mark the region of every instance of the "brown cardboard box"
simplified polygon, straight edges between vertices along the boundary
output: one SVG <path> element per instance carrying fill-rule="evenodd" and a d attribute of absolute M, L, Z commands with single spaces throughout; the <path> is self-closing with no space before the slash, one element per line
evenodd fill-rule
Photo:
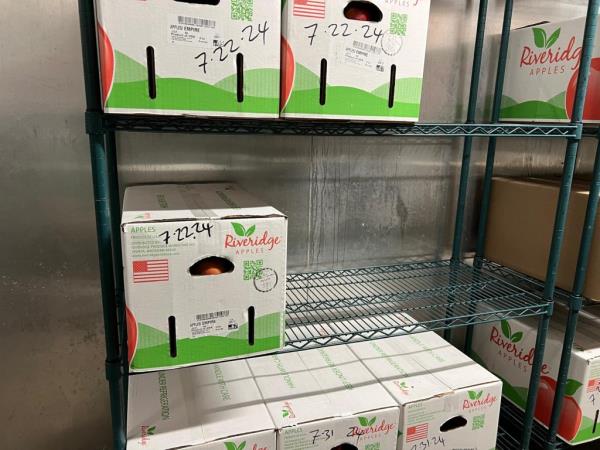
<path fill-rule="evenodd" d="M 486 243 L 486 258 L 541 280 L 545 278 L 559 189 L 558 180 L 529 178 L 514 179 L 497 177 L 493 179 Z M 589 195 L 588 184 L 576 181 L 572 189 L 557 279 L 557 286 L 567 290 L 572 289 L 585 213 Z M 600 302 L 600 219 L 595 228 L 584 293 L 584 297 Z"/>

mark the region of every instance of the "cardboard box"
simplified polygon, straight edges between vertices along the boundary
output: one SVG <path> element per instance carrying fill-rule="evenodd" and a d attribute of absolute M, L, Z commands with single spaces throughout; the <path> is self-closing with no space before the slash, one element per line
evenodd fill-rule
<path fill-rule="evenodd" d="M 500 380 L 431 331 L 427 332 L 372 341 L 350 344 L 351 349 L 390 393 L 400 406 L 400 418 L 397 449 L 433 448 L 470 449 L 487 450 L 495 448 L 502 389 Z"/>
<path fill-rule="evenodd" d="M 282 118 L 318 118 L 416 122 L 419 117 L 430 0 L 408 1 L 372 0 L 368 2 L 341 0 L 318 0 L 310 2 L 292 0 L 284 2 L 282 32 Z M 372 6 L 371 15 L 361 16 L 360 6 Z M 347 17 L 368 18 L 374 21 L 354 20 Z"/>
<path fill-rule="evenodd" d="M 391 397 L 347 347 L 338 346 L 250 359 L 248 362 L 277 430 L 277 450 L 297 450 L 314 449 L 321 450 L 376 449 L 387 450 L 395 447 L 398 419 L 398 408 Z"/>
<path fill-rule="evenodd" d="M 127 313 L 130 368 L 134 372 L 177 367 L 269 352 L 281 348 L 284 342 L 284 328 L 287 219 L 282 213 L 258 200 L 233 184 L 220 183 L 214 184 L 130 186 L 125 192 L 122 222 L 122 237 Z M 215 270 L 222 273 L 215 275 L 200 275 Z"/>
<path fill-rule="evenodd" d="M 561 22 L 539 24 L 511 31 L 501 109 L 501 119 L 511 121 L 569 122 L 571 116 L 579 67 L 585 22 L 585 17 Z M 600 35 L 596 34 L 589 82 L 583 118 L 587 122 L 596 123 L 600 121 Z"/>
<path fill-rule="evenodd" d="M 205 3 L 167 0 L 96 0 L 96 10 L 101 74 L 102 98 L 105 112 L 238 117 L 279 117 L 280 62 L 280 0 L 223 0 Z"/>
<path fill-rule="evenodd" d="M 129 378 L 127 429 L 127 446 L 128 450 L 143 449 L 162 450 L 180 448 L 204 450 L 276 450 L 276 438 L 274 426 L 245 361 L 227 362 L 177 370 L 136 375 Z"/>
<path fill-rule="evenodd" d="M 541 280 L 545 279 L 560 183 L 555 180 L 494 178 L 492 186 L 485 253 L 486 258 Z M 589 193 L 589 183 L 575 183 L 571 194 L 568 214 L 557 277 L 557 286 L 567 290 L 572 289 Z M 596 225 L 589 261 L 589 267 L 583 295 L 595 301 L 600 300 L 600 244 L 600 219 Z"/>
<path fill-rule="evenodd" d="M 598 319 L 592 320 L 583 313 L 579 321 L 572 354 L 565 397 L 557 435 L 571 444 L 578 444 L 600 438 L 600 427 L 598 423 L 600 403 L 600 331 Z M 473 342 L 473 350 L 479 362 L 504 380 L 504 396 L 522 409 L 525 409 L 537 332 L 537 319 L 519 319 L 490 324 L 478 325 L 475 330 Z M 536 420 L 546 426 L 549 425 L 559 367 L 567 312 L 557 305 L 551 322 L 548 336 L 546 340 L 542 373 L 535 413 Z"/>

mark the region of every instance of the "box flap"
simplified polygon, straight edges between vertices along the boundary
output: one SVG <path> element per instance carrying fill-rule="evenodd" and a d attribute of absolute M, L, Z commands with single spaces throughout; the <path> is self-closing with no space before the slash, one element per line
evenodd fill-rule
<path fill-rule="evenodd" d="M 263 403 L 256 385 L 245 361 L 241 360 L 180 369 L 175 371 L 157 372 L 131 376 L 129 383 L 128 422 L 128 449 L 146 448 L 148 443 L 154 448 L 174 448 L 201 444 L 233 436 L 274 429 L 273 423 Z"/>
<path fill-rule="evenodd" d="M 249 365 L 277 428 L 282 428 L 308 422 L 335 417 L 341 417 L 384 408 L 396 407 L 396 403 L 351 351 L 344 345 L 329 348 L 310 350 L 302 352 L 269 356 L 249 360 Z"/>
<path fill-rule="evenodd" d="M 233 218 L 238 217 L 286 217 L 281 212 L 259 200 L 249 193 L 232 183 L 207 183 L 203 184 L 169 184 L 133 186 L 126 189 L 123 204 L 122 224 L 162 221 Z"/>

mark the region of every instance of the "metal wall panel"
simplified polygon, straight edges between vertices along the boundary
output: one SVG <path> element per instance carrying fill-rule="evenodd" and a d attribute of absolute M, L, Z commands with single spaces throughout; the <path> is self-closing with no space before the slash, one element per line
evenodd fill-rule
<path fill-rule="evenodd" d="M 5 405 L 0 415 L 5 430 L 0 437 L 0 447 L 38 449 L 107 449 L 110 441 L 106 385 L 103 379 L 103 345 L 88 148 L 83 128 L 83 91 L 76 0 L 14 2 L 2 0 L 0 18 L 0 188 L 3 198 L 0 214 L 0 253 L 0 345 L 5 379 L 0 388 Z M 149 182 L 235 180 L 289 214 L 289 260 L 292 270 L 372 264 L 393 259 L 448 256 L 450 246 L 462 141 L 443 138 L 367 138 L 190 136 L 125 134 L 118 136 L 122 186 Z M 477 1 L 432 0 L 423 100 L 422 121 L 458 121 L 465 117 Z M 497 174 L 559 174 L 565 142 L 560 140 L 500 140 Z M 525 0 L 516 2 L 514 25 L 584 15 L 585 0 Z M 479 141 L 474 156 L 465 246 L 472 249 L 479 181 L 483 171 L 485 141 Z M 489 111 L 495 54 L 488 44 L 482 76 L 480 112 Z M 488 33 L 499 34 L 503 2 L 494 0 L 490 2 Z M 577 167 L 580 174 L 591 171 L 593 141 L 586 142 Z"/>

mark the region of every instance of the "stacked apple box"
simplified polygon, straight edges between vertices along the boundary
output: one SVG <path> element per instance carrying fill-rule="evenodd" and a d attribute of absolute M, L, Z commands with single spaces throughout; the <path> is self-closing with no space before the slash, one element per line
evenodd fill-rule
<path fill-rule="evenodd" d="M 284 329 L 287 223 L 285 215 L 231 183 L 184 184 L 134 186 L 125 190 L 122 221 L 122 239 L 130 372 L 137 372 L 178 367 L 237 358 L 275 351 L 284 346 Z"/>
<path fill-rule="evenodd" d="M 419 117 L 430 0 L 408 1 L 371 0 L 367 1 L 330 0 L 288 0 L 283 2 L 282 38 L 282 62 L 281 117 L 286 118 L 311 118 L 416 122 Z"/>
<path fill-rule="evenodd" d="M 540 24 L 511 31 L 502 102 L 501 119 L 509 121 L 531 121 L 568 122 L 571 117 L 579 68 L 584 30 L 585 17 L 566 21 Z M 600 35 L 596 34 L 589 85 L 587 92 L 583 117 L 584 122 L 600 123 Z"/>
<path fill-rule="evenodd" d="M 557 434 L 569 444 L 579 444 L 600 438 L 600 427 L 598 423 L 600 410 L 600 319 L 586 314 L 581 314 L 573 347 L 564 401 Z M 477 361 L 499 376 L 504 382 L 504 396 L 513 403 L 523 409 L 526 403 L 537 334 L 537 321 L 532 319 L 520 319 L 476 326 L 473 342 L 473 349 Z M 567 312 L 558 306 L 554 312 L 545 346 L 542 374 L 535 411 L 536 420 L 547 427 L 550 421 L 561 355 Z"/>
<path fill-rule="evenodd" d="M 128 450 L 141 449 L 166 449 L 185 448 L 191 450 L 276 450 L 276 437 L 274 426 L 245 360 L 240 360 L 169 371 L 141 374 L 130 377 L 129 388 L 127 446 Z"/>
<path fill-rule="evenodd" d="M 394 398 L 400 408 L 397 449 L 404 450 L 427 448 L 465 448 L 490 449 L 495 448 L 502 390 L 502 384 L 499 379 L 432 332 L 424 332 L 411 335 L 400 336 L 380 340 L 349 344 L 349 347 Z"/>
<path fill-rule="evenodd" d="M 105 113 L 145 113 L 149 114 L 275 118 L 279 116 L 280 62 L 280 0 L 227 0 L 177 1 L 169 0 L 135 1 L 96 0 L 97 28 L 101 75 L 102 99 Z"/>

